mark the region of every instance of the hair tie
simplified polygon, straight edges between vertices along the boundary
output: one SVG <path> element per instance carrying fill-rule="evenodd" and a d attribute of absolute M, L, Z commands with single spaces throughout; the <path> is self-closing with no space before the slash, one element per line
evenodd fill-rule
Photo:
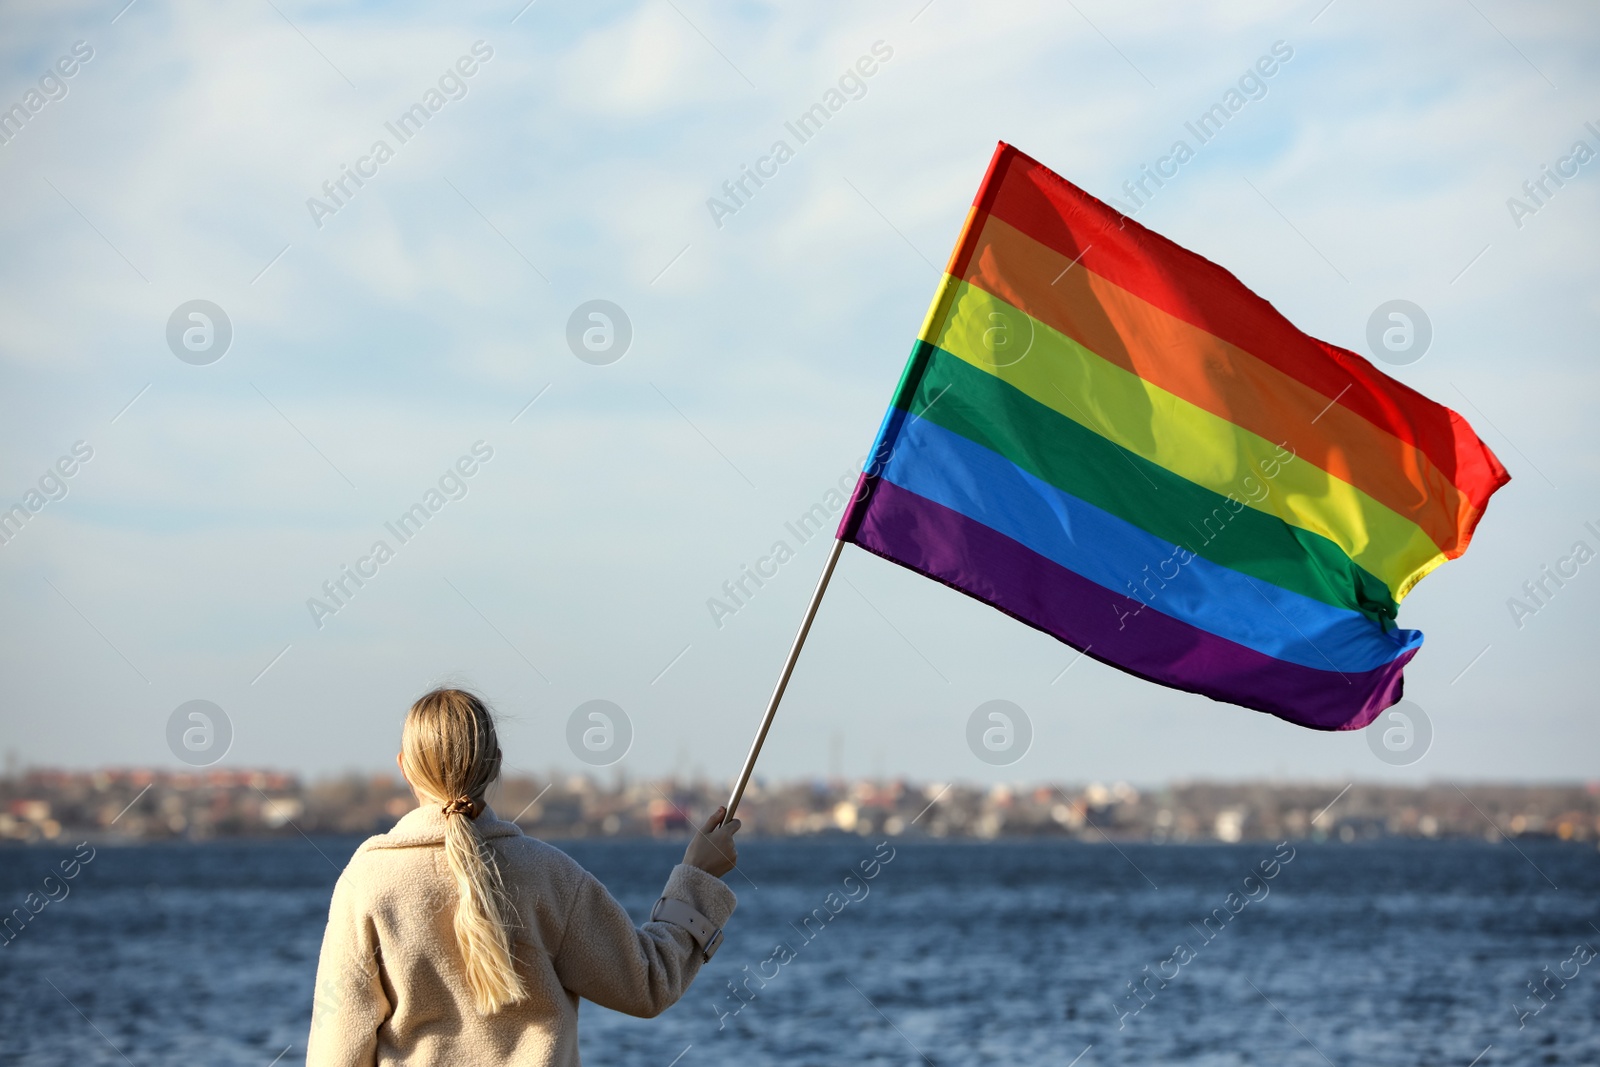
<path fill-rule="evenodd" d="M 463 794 L 442 807 L 442 811 L 445 816 L 456 815 L 465 815 L 470 819 L 475 820 L 482 811 L 482 804 L 467 795 Z"/>

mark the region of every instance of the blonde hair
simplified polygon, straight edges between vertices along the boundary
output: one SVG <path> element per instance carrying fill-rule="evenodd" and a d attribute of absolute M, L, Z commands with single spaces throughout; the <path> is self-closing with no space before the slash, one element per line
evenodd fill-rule
<path fill-rule="evenodd" d="M 493 716 L 485 703 L 473 693 L 444 687 L 425 694 L 410 709 L 403 728 L 402 749 L 405 775 L 425 803 L 439 803 L 444 811 L 444 853 L 459 894 L 453 923 L 467 983 L 478 1011 L 485 1016 L 526 997 L 526 989 L 514 966 L 508 919 L 513 911 L 494 856 L 474 820 L 484 808 L 484 793 L 499 775 L 501 762 Z"/>

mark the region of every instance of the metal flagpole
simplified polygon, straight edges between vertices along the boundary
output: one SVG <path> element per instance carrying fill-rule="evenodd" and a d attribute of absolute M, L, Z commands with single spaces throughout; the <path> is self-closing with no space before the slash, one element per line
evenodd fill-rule
<path fill-rule="evenodd" d="M 836 539 L 832 548 L 783 667 L 759 728 L 728 802 L 724 821 L 733 818 L 775 716 L 778 705 L 783 695 L 826 588 L 845 543 Z"/>

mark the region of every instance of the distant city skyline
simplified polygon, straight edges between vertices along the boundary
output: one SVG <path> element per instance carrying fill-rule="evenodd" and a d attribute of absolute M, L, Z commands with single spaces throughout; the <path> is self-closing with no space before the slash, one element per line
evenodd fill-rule
<path fill-rule="evenodd" d="M 1289 838 L 1353 842 L 1381 837 L 1511 839 L 1528 836 L 1577 843 L 1600 842 L 1600 782 L 1537 785 L 1432 783 L 1424 786 L 1393 786 L 1368 782 L 1192 782 L 1142 789 L 1125 782 L 982 784 L 937 781 L 816 779 L 753 783 L 736 813 L 749 836 L 797 837 L 833 834 L 922 838 L 1055 837 L 1099 844 L 1111 838 L 1173 843 Z M 348 775 L 307 782 L 283 772 L 247 769 L 174 772 L 124 769 L 92 772 L 39 771 L 0 779 L 0 840 L 39 844 L 87 835 L 104 841 L 195 840 L 280 834 L 382 833 L 418 804 L 412 791 L 394 774 Z M 485 797 L 498 816 L 552 838 L 681 836 L 726 800 L 723 783 L 710 780 L 514 776 L 494 784 Z"/>

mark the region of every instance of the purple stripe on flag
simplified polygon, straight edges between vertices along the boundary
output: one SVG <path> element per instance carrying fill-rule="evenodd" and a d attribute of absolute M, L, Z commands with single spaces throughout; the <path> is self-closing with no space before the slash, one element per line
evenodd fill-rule
<path fill-rule="evenodd" d="M 964 592 L 1123 671 L 1163 684 L 1270 713 L 1309 727 L 1328 730 L 1360 729 L 1401 697 L 1403 668 L 1415 654 L 1415 648 L 1379 668 L 1361 672 L 1322 670 L 1279 660 L 1162 614 L 1159 596 L 1149 605 L 1104 588 L 971 519 L 881 479 L 875 480 L 851 540 L 865 549 Z"/>

